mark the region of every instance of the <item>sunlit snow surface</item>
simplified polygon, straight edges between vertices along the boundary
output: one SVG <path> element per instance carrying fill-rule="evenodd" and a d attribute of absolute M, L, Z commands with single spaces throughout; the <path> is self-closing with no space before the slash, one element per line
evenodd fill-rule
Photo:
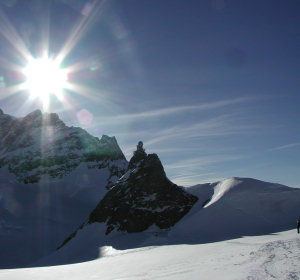
<path fill-rule="evenodd" d="M 189 188 L 189 192 L 199 197 L 198 203 L 175 226 L 168 230 L 161 230 L 152 225 L 146 232 L 127 234 L 129 233 L 114 231 L 105 236 L 106 223 L 99 223 L 87 224 L 79 230 L 74 238 L 59 250 L 53 252 L 30 264 L 33 268 L 5 270 L 0 270 L 0 279 L 248 279 L 300 279 L 300 236 L 295 231 L 296 221 L 299 214 L 300 190 L 247 178 L 230 178 L 217 183 L 199 185 Z M 9 250 L 2 247 L 5 254 L 10 254 Z M 271 234 L 275 232 L 283 232 L 278 234 Z"/>
<path fill-rule="evenodd" d="M 121 280 L 160 279 L 223 279 L 245 279 L 249 280 L 260 279 L 300 279 L 300 237 L 294 229 L 289 231 L 256 237 L 247 237 L 220 242 L 196 245 L 182 245 L 156 246 L 125 250 L 117 250 L 111 247 L 103 247 L 99 249 L 100 258 L 92 261 L 69 265 L 37 268 L 4 270 L 0 270 L 0 279 L 15 279 L 29 280 L 40 279 L 117 279 Z"/>

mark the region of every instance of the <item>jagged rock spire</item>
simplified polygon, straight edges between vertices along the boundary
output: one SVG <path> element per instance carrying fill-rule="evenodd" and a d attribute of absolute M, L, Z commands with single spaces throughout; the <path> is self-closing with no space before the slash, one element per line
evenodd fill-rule
<path fill-rule="evenodd" d="M 160 160 L 156 154 L 151 154 L 147 155 L 143 147 L 143 143 L 140 141 L 129 164 L 127 171 L 116 183 L 99 203 L 90 216 L 89 223 L 100 222 L 106 222 L 107 226 L 106 234 L 109 234 L 113 229 L 129 232 L 138 232 L 143 231 L 152 225 L 155 225 L 162 229 L 166 229 L 171 227 L 181 219 L 192 207 L 197 201 L 196 197 L 185 192 L 184 190 L 173 183 L 167 178 Z"/>

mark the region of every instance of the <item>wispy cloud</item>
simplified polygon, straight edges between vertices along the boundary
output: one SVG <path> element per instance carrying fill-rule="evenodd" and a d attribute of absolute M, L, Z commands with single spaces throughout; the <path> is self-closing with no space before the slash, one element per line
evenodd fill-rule
<path fill-rule="evenodd" d="M 214 174 L 227 163 L 244 159 L 243 155 L 237 154 L 236 147 L 231 147 L 224 145 L 220 145 L 220 140 L 210 142 L 210 139 L 217 139 L 224 136 L 246 134 L 260 131 L 261 126 L 257 120 L 250 116 L 240 109 L 240 103 L 249 101 L 251 98 L 238 98 L 234 99 L 226 100 L 216 102 L 170 107 L 132 114 L 118 115 L 106 120 L 101 120 L 109 129 L 118 127 L 117 131 L 114 135 L 120 140 L 122 150 L 128 159 L 130 158 L 137 142 L 142 139 L 147 153 L 158 153 L 163 163 L 168 177 L 173 181 L 178 184 L 187 186 L 199 183 L 215 181 L 220 175 Z M 193 113 L 197 113 L 191 118 L 181 118 L 181 114 L 186 114 Z M 197 139 L 205 137 L 205 145 Z M 207 112 L 199 115 L 197 110 Z M 140 122 L 136 125 L 132 125 L 133 122 Z M 238 106 L 229 106 L 238 104 Z M 172 163 L 169 161 L 172 157 Z M 166 116 L 166 120 L 162 119 Z"/>
<path fill-rule="evenodd" d="M 180 161 L 165 165 L 166 171 L 171 180 L 177 184 L 185 186 L 189 186 L 201 183 L 213 182 L 224 178 L 218 177 L 221 175 L 216 172 L 218 169 L 217 165 L 231 161 L 234 161 L 244 159 L 245 157 L 240 155 L 220 154 L 214 154 L 216 155 L 204 156 L 200 156 L 196 158 L 189 159 L 185 159 Z"/>
<path fill-rule="evenodd" d="M 182 142 L 189 143 L 196 143 L 195 140 L 201 137 L 209 137 L 216 138 L 224 136 L 251 133 L 254 131 L 259 131 L 260 125 L 254 124 L 248 124 L 246 119 L 238 114 L 230 114 L 225 114 L 214 117 L 199 120 L 194 123 L 190 123 L 170 126 L 171 127 L 158 127 L 141 130 L 136 130 L 129 133 L 127 132 L 121 132 L 114 135 L 119 139 L 126 138 L 127 145 L 121 147 L 126 156 L 130 156 L 135 148 L 135 144 L 140 140 L 144 141 L 144 146 L 148 151 L 165 154 L 177 152 L 198 152 L 204 148 L 204 147 L 197 145 L 191 146 L 187 144 L 182 146 Z M 214 149 L 219 148 L 214 146 Z M 224 146 L 222 150 L 224 153 Z M 205 148 L 207 152 L 207 146 Z"/>
<path fill-rule="evenodd" d="M 201 111 L 217 109 L 228 106 L 236 104 L 242 103 L 253 100 L 255 98 L 246 97 L 244 98 L 237 98 L 213 102 L 203 103 L 192 105 L 175 106 L 146 111 L 130 114 L 122 114 L 106 119 L 105 122 L 112 123 L 126 122 L 133 121 L 141 121 L 145 119 L 153 118 L 157 118 L 161 117 L 194 111 Z"/>
<path fill-rule="evenodd" d="M 298 143 L 292 143 L 284 145 L 270 149 L 268 150 L 271 151 L 282 150 L 292 148 L 299 146 L 300 146 L 300 142 L 296 142 Z"/>
<path fill-rule="evenodd" d="M 243 156 L 239 155 L 212 155 L 208 156 L 200 156 L 195 158 L 187 159 L 175 162 L 170 164 L 167 164 L 164 166 L 170 170 L 173 169 L 187 169 L 191 170 L 196 168 L 198 170 L 202 168 L 204 168 L 210 165 L 235 160 L 239 160 L 244 158 Z"/>
<path fill-rule="evenodd" d="M 218 136 L 230 135 L 237 134 L 258 128 L 258 125 L 253 125 L 239 124 L 237 123 L 243 119 L 236 114 L 228 114 L 226 115 L 222 115 L 212 118 L 207 119 L 188 125 L 178 125 L 165 129 L 161 129 L 157 132 L 152 133 L 150 139 L 144 143 L 147 145 L 151 145 L 168 140 L 173 138 L 180 139 L 184 139 L 201 137 Z"/>

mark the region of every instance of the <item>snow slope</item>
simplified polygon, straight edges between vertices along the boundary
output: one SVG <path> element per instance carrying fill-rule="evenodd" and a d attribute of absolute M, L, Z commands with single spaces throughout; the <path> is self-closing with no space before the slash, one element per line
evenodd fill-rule
<path fill-rule="evenodd" d="M 110 173 L 109 168 L 95 169 L 90 169 L 83 163 L 69 174 L 61 178 L 52 179 L 44 175 L 40 183 L 30 184 L 25 184 L 18 182 L 15 176 L 3 168 L 0 173 L 0 248 L 0 267 L 4 268 L 11 267 L 18 267 L 26 265 L 39 258 L 55 250 L 63 240 L 81 224 L 88 219 L 89 214 L 94 208 L 107 191 L 106 187 Z M 116 162 L 112 162 L 107 165 L 114 165 L 119 164 Z"/>
<path fill-rule="evenodd" d="M 103 136 L 100 140 L 80 128 L 66 126 L 55 114 L 43 114 L 39 111 L 35 111 L 23 118 L 18 118 L 5 114 L 0 109 L 0 248 L 0 268 L 24 266 L 54 251 L 68 235 L 87 219 L 90 213 L 107 191 L 106 187 L 115 182 L 124 172 L 128 164 L 114 137 Z"/>
<path fill-rule="evenodd" d="M 217 183 L 194 186 L 189 191 L 200 198 L 196 206 L 174 227 L 170 233 L 170 237 L 190 243 L 199 243 L 217 241 L 227 239 L 235 238 L 246 235 L 253 235 L 266 234 L 272 232 L 287 230 L 294 227 L 299 214 L 300 196 L 300 189 L 290 188 L 282 185 L 264 182 L 258 180 L 247 178 L 230 178 Z"/>
<path fill-rule="evenodd" d="M 235 238 L 246 235 L 253 235 L 266 234 L 272 232 L 287 230 L 295 227 L 296 220 L 299 214 L 300 196 L 300 189 L 291 188 L 278 184 L 270 183 L 248 178 L 230 178 L 217 183 L 200 185 L 195 186 L 187 190 L 199 197 L 199 201 L 189 213 L 174 227 L 170 233 L 170 237 L 190 243 L 199 243 L 217 241 L 227 239 Z"/>
<path fill-rule="evenodd" d="M 247 178 L 231 178 L 216 183 L 199 185 L 186 189 L 200 198 L 194 206 L 175 226 L 167 230 L 151 227 L 143 233 L 128 234 L 114 230 L 110 235 L 105 235 L 106 223 L 89 224 L 79 230 L 74 238 L 57 252 L 39 261 L 36 265 L 53 265 L 87 261 L 97 258 L 99 247 L 106 246 L 112 246 L 116 249 L 122 250 L 150 246 L 157 246 L 179 244 L 199 244 L 234 239 L 242 236 L 267 234 L 294 228 L 299 214 L 300 196 L 300 190 L 280 185 Z"/>
<path fill-rule="evenodd" d="M 106 280 L 115 279 L 132 280 L 149 279 L 179 280 L 183 279 L 208 280 L 213 279 L 232 280 L 245 279 L 249 280 L 270 279 L 300 279 L 300 235 L 297 235 L 295 230 L 261 236 L 247 237 L 214 243 L 191 245 L 175 245 L 146 247 L 128 250 L 118 250 L 108 246 L 99 248 L 98 253 L 99 258 L 93 261 L 69 265 L 38 268 L 0 270 L 0 279 L 10 280 L 15 279 L 31 280 L 40 279 L 68 279 L 72 280 L 83 279 L 101 279 Z"/>

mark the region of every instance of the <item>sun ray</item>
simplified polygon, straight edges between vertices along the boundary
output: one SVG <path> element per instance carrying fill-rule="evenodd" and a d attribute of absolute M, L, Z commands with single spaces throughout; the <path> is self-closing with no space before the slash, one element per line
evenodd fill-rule
<path fill-rule="evenodd" d="M 33 57 L 30 53 L 30 52 L 12 24 L 10 22 L 6 16 L 3 12 L 1 8 L 0 9 L 0 23 L 1 29 L 0 27 L 0 32 L 10 43 L 22 56 L 23 57 L 28 61 Z"/>
<path fill-rule="evenodd" d="M 99 94 L 99 91 L 96 91 L 94 90 L 90 87 L 82 85 L 78 83 L 72 82 L 73 83 L 68 83 L 65 88 L 71 91 L 75 92 L 80 95 L 84 97 L 90 99 L 88 100 L 94 101 L 98 100 L 99 96 L 97 97 L 96 98 L 95 94 Z"/>
<path fill-rule="evenodd" d="M 84 59 L 86 60 L 82 60 L 66 67 L 67 71 L 70 73 L 75 73 L 85 69 L 88 69 L 89 68 L 91 63 L 91 59 Z"/>
<path fill-rule="evenodd" d="M 26 87 L 26 84 L 24 83 L 20 83 L 18 84 L 3 88 L 0 88 L 0 100 L 3 99 L 7 98 L 12 95 L 19 92 L 24 91 Z"/>
<path fill-rule="evenodd" d="M 22 115 L 27 114 L 28 110 L 32 111 L 31 109 L 34 104 L 35 100 L 30 98 L 27 98 L 23 104 L 17 109 L 17 114 L 15 115 Z"/>
<path fill-rule="evenodd" d="M 23 71 L 23 66 L 20 65 L 13 62 L 9 61 L 6 59 L 2 57 L 0 57 L 0 61 L 1 67 L 5 67 L 7 69 L 15 72 L 19 72 L 19 73 Z"/>
<path fill-rule="evenodd" d="M 107 0 L 101 0 L 103 1 L 96 0 L 95 2 L 90 5 L 92 5 L 90 14 L 83 16 L 81 20 L 76 25 L 64 44 L 56 59 L 59 64 L 63 63 L 62 62 L 68 55 L 86 32 L 95 18 L 99 13 L 102 7 Z"/>
<path fill-rule="evenodd" d="M 87 86 L 72 82 L 73 83 L 67 83 L 66 88 L 67 89 L 73 92 L 75 92 L 79 95 L 84 97 L 92 101 L 97 101 L 101 100 L 104 103 L 109 103 L 110 98 L 111 99 L 114 99 L 114 97 L 113 93 L 107 91 L 102 89 L 96 88 L 98 89 L 92 88 L 94 87 Z"/>
<path fill-rule="evenodd" d="M 42 49 L 42 53 L 41 56 L 44 57 L 49 57 L 49 51 L 50 33 L 50 8 L 51 2 L 48 3 L 47 14 L 44 16 L 42 32 L 42 37 L 43 39 L 41 40 L 42 46 L 41 51 Z"/>

